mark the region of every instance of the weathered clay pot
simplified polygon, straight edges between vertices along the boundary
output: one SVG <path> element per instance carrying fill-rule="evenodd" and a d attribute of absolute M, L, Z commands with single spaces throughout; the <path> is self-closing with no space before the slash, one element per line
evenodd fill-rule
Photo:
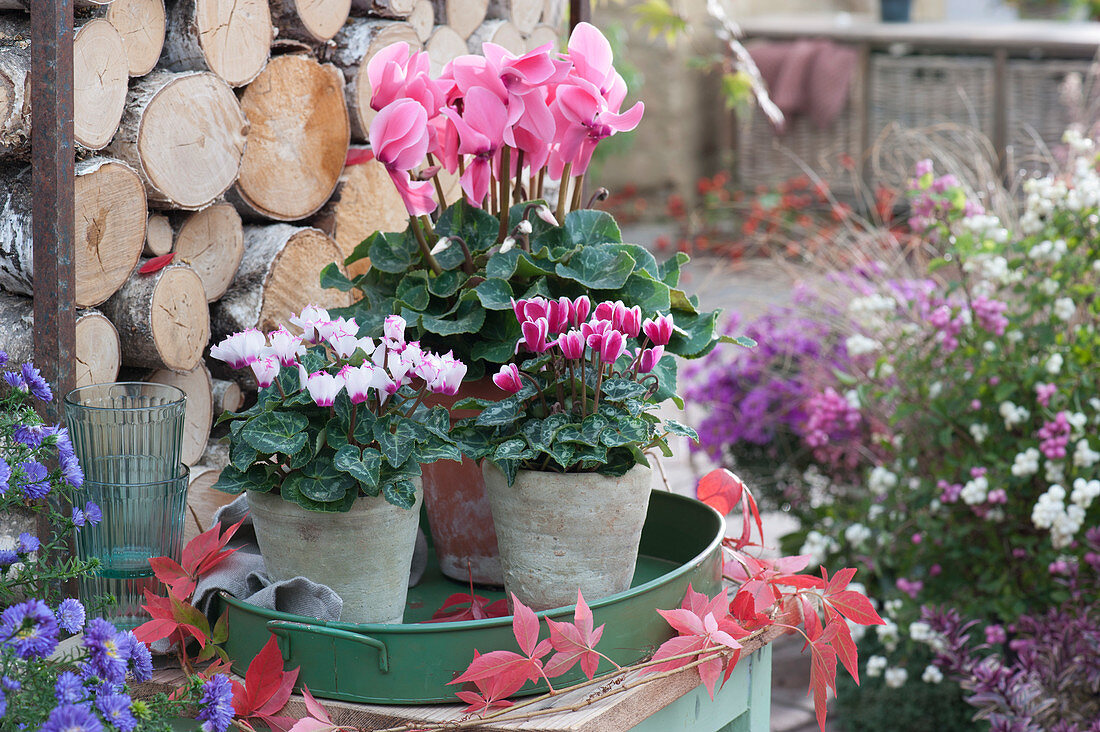
<path fill-rule="evenodd" d="M 340 621 L 355 623 L 402 623 L 410 571 L 419 520 L 422 491 L 418 483 L 416 504 L 409 510 L 394 506 L 381 497 L 360 497 L 347 513 L 321 513 L 308 511 L 274 493 L 247 493 L 259 546 L 268 574 L 274 582 L 302 576 L 331 588 L 344 600 Z"/>
<path fill-rule="evenodd" d="M 592 473 L 563 474 L 520 470 L 512 487 L 497 467 L 485 460 L 483 469 L 501 554 L 505 589 L 531 608 L 541 610 L 574 604 L 579 588 L 588 602 L 628 589 L 633 578 L 642 528 L 646 517 L 651 486 L 651 469 L 638 465 L 619 478 Z"/>
<path fill-rule="evenodd" d="M 481 467 L 465 456 L 462 461 L 440 461 L 422 466 L 422 478 L 424 486 L 424 501 L 439 567 L 446 576 L 464 583 L 470 579 L 477 584 L 502 585 L 503 579 L 496 535 Z M 450 407 L 456 402 L 466 398 L 498 399 L 506 395 L 487 378 L 479 381 L 464 383 L 456 396 L 431 395 L 427 401 L 429 405 Z M 452 411 L 452 421 L 476 415 L 476 410 Z"/>

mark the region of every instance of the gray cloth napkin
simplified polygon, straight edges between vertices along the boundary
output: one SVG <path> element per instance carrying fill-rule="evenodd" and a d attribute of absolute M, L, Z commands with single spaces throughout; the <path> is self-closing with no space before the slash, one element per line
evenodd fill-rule
<path fill-rule="evenodd" d="M 214 598 L 219 591 L 223 591 L 250 604 L 268 609 L 331 621 L 339 620 L 343 602 L 339 595 L 332 589 L 303 577 L 298 577 L 279 582 L 272 582 L 266 573 L 263 559 L 259 552 L 248 508 L 247 495 L 241 495 L 231 503 L 218 509 L 214 514 L 213 522 L 227 527 L 245 518 L 244 522 L 227 546 L 240 548 L 199 581 L 195 593 L 195 606 L 208 615 Z M 423 532 L 418 531 L 411 569 L 409 587 L 415 586 L 422 578 L 427 562 L 427 543 Z"/>

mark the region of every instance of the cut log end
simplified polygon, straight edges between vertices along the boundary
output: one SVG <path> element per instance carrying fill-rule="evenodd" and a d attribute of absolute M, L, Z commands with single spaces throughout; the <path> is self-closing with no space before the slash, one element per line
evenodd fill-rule
<path fill-rule="evenodd" d="M 154 371 L 145 380 L 151 382 L 167 384 L 180 388 L 187 396 L 181 459 L 186 465 L 193 465 L 201 459 L 206 449 L 210 434 L 213 415 L 212 380 L 210 373 L 204 364 L 200 364 L 189 371 L 180 373 L 162 369 Z"/>
<path fill-rule="evenodd" d="M 438 77 L 448 62 L 467 53 L 467 43 L 450 25 L 440 25 L 435 28 L 425 45 L 430 61 L 431 74 L 433 78 Z"/>
<path fill-rule="evenodd" d="M 164 0 L 113 0 L 107 7 L 105 17 L 120 33 L 125 47 L 129 73 L 131 77 L 143 76 L 153 70 L 160 57 L 165 37 L 166 14 Z"/>
<path fill-rule="evenodd" d="M 168 18 L 163 65 L 172 70 L 208 70 L 216 74 L 233 87 L 246 85 L 255 79 L 267 64 L 274 35 L 271 14 L 267 0 L 176 0 Z"/>
<path fill-rule="evenodd" d="M 223 295 L 235 275 L 243 254 L 243 232 L 241 218 L 233 206 L 227 203 L 217 203 L 201 211 L 182 217 L 176 227 L 178 231 L 175 237 L 176 261 L 191 266 L 202 280 L 208 302 L 213 302 Z"/>
<path fill-rule="evenodd" d="M 115 381 L 121 365 L 121 349 L 119 336 L 115 327 L 107 317 L 97 311 L 86 311 L 78 316 L 75 327 L 76 387 Z"/>
<path fill-rule="evenodd" d="M 333 38 L 347 20 L 352 4 L 351 0 L 271 0 L 270 5 L 272 21 L 278 32 L 277 38 L 281 41 L 289 39 L 311 44 L 322 43 Z"/>
<path fill-rule="evenodd" d="M 146 240 L 147 212 L 144 189 L 140 178 L 132 168 L 122 162 L 101 158 L 95 158 L 78 164 L 75 186 L 76 228 L 76 282 L 75 299 L 78 307 L 91 307 L 103 302 L 122 286 L 129 276 L 138 260 Z"/>
<path fill-rule="evenodd" d="M 225 412 L 238 412 L 244 404 L 244 393 L 239 385 L 234 381 L 218 379 L 214 379 L 212 392 L 215 418 Z"/>
<path fill-rule="evenodd" d="M 468 39 L 476 31 L 486 18 L 489 0 L 433 0 L 436 4 L 436 19 L 438 23 L 445 23 L 453 28 L 464 39 Z M 480 53 L 480 44 L 476 52 Z"/>
<path fill-rule="evenodd" d="M 174 239 L 174 234 L 168 218 L 162 214 L 153 214 L 148 217 L 146 227 L 146 236 L 143 254 L 148 257 L 162 256 L 171 252 Z"/>
<path fill-rule="evenodd" d="M 526 43 L 522 35 L 513 23 L 506 20 L 488 20 L 478 27 L 469 38 L 467 44 L 470 53 L 481 54 L 483 44 L 487 42 L 494 43 L 517 55 L 523 55 L 526 51 Z"/>
<path fill-rule="evenodd" d="M 104 19 L 93 19 L 82 26 L 76 34 L 73 44 L 74 64 L 73 98 L 74 110 L 74 139 L 80 145 L 92 150 L 99 150 L 111 142 L 119 125 L 126 100 L 129 66 L 123 37 L 111 23 Z"/>
<path fill-rule="evenodd" d="M 236 190 L 242 200 L 260 216 L 282 221 L 300 220 L 318 211 L 332 194 L 343 168 L 350 137 L 348 113 L 344 95 L 344 80 L 339 70 L 331 64 L 321 64 L 305 56 L 290 55 L 274 58 L 257 80 L 245 90 L 240 104 L 251 123 Z"/>
<path fill-rule="evenodd" d="M 486 17 L 510 20 L 522 34 L 526 35 L 531 33 L 539 22 L 542 14 L 544 4 L 543 0 L 490 0 Z"/>
<path fill-rule="evenodd" d="M 536 26 L 527 38 L 527 49 L 529 52 L 534 50 L 549 43 L 556 48 L 560 40 L 557 30 L 553 26 L 545 24 L 541 24 Z"/>
<path fill-rule="evenodd" d="M 406 20 L 413 28 L 416 33 L 418 38 L 421 43 L 427 43 L 434 29 L 435 23 L 435 10 L 431 0 L 417 0 L 413 6 Z"/>
<path fill-rule="evenodd" d="M 290 238 L 272 265 L 271 273 L 264 291 L 264 297 L 259 319 L 259 328 L 266 332 L 288 324 L 286 318 L 312 303 L 328 307 L 343 307 L 351 304 L 350 295 L 320 286 L 320 271 L 333 262 L 343 261 L 341 253 L 333 240 L 316 229 L 305 228 Z"/>

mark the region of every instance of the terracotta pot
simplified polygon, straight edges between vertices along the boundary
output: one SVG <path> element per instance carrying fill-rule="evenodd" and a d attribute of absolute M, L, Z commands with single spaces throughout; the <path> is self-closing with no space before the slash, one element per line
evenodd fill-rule
<path fill-rule="evenodd" d="M 354 623 L 402 623 L 406 601 L 410 571 L 419 521 L 422 492 L 417 484 L 415 505 L 409 510 L 394 506 L 380 496 L 358 498 L 348 512 L 324 513 L 308 511 L 274 493 L 248 492 L 248 498 L 258 543 L 268 574 L 274 582 L 301 576 L 329 587 L 341 597 L 343 604 L 340 621 Z"/>
<path fill-rule="evenodd" d="M 501 586 L 503 579 L 496 535 L 482 472 L 477 463 L 464 457 L 462 461 L 440 461 L 422 466 L 425 505 L 436 555 L 442 572 L 452 579 L 465 583 L 471 578 L 474 583 Z M 429 405 L 450 407 L 458 401 L 471 397 L 497 400 L 506 395 L 488 378 L 477 381 L 464 383 L 456 396 L 433 395 L 427 401 Z M 452 421 L 478 414 L 471 409 L 452 413 Z"/>
<path fill-rule="evenodd" d="M 498 537 L 506 590 L 537 611 L 575 604 L 579 588 L 588 602 L 629 589 L 633 578 L 641 534 L 647 512 L 651 487 L 651 470 L 639 464 L 619 478 L 592 473 L 565 474 L 520 470 L 512 487 L 496 466 L 485 460 L 483 470 Z"/>

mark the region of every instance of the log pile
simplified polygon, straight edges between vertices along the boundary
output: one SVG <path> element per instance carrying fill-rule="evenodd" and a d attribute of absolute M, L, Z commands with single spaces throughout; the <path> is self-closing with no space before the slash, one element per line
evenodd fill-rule
<path fill-rule="evenodd" d="M 78 385 L 116 380 L 117 375 L 175 384 L 189 394 L 184 460 L 200 466 L 200 483 L 214 477 L 224 462 L 205 451 L 213 417 L 246 406 L 255 384 L 248 373 L 230 374 L 205 358 L 211 343 L 245 328 L 273 329 L 307 304 L 337 307 L 350 304 L 350 294 L 320 288 L 319 270 L 344 258 L 373 231 L 403 229 L 408 216 L 388 176 L 364 146 L 373 115 L 365 64 L 385 46 L 399 41 L 428 51 L 434 74 L 456 56 L 479 51 L 486 40 L 520 53 L 557 38 L 563 0 L 78 0 L 74 41 L 76 178 L 76 352 Z M 35 0 L 0 0 L 0 346 L 15 360 L 34 357 L 30 161 L 31 127 L 30 12 Z M 459 195 L 455 179 L 443 181 L 451 201 Z"/>

